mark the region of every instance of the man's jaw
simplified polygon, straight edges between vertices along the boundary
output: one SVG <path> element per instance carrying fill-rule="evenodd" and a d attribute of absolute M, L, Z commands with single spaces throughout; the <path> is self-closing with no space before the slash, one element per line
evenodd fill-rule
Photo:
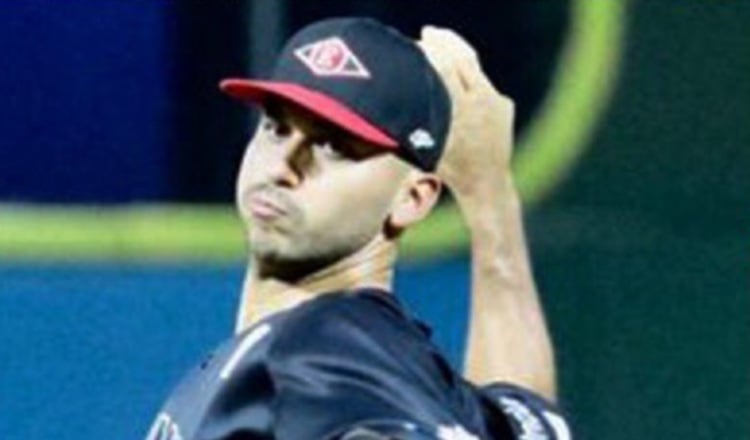
<path fill-rule="evenodd" d="M 397 242 L 389 239 L 381 232 L 364 246 L 352 254 L 289 281 L 289 276 L 275 276 L 271 273 L 282 271 L 278 265 L 270 265 L 269 260 L 261 258 L 255 253 L 251 252 L 248 270 L 245 278 L 236 330 L 240 332 L 267 316 L 293 307 L 321 295 L 362 288 L 373 288 L 387 292 L 392 291 L 393 273 L 397 255 Z M 296 270 L 301 273 L 305 271 Z"/>
<path fill-rule="evenodd" d="M 380 280 L 390 281 L 390 277 L 383 275 L 392 271 L 396 258 L 396 245 L 383 241 L 369 243 L 362 248 L 348 255 L 342 256 L 332 256 L 294 260 L 280 258 L 277 254 L 270 252 L 261 252 L 253 251 L 251 260 L 253 268 L 252 273 L 260 280 L 274 280 L 299 287 L 306 287 L 316 291 L 320 290 L 319 285 L 329 290 L 333 289 L 342 290 L 377 281 L 381 284 Z"/>

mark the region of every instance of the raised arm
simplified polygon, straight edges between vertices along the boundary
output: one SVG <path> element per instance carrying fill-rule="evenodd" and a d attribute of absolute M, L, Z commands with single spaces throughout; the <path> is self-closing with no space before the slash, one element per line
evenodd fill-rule
<path fill-rule="evenodd" d="M 440 73 L 450 93 L 453 105 L 453 116 L 448 144 L 438 171 L 456 198 L 471 236 L 472 277 L 469 333 L 464 369 L 468 379 L 479 384 L 499 381 L 510 382 L 529 388 L 549 398 L 554 398 L 556 389 L 553 351 L 531 271 L 523 227 L 521 202 L 513 182 L 510 161 L 513 139 L 512 129 L 514 106 L 511 100 L 497 91 L 483 73 L 476 53 L 467 42 L 451 30 L 425 27 L 419 44 Z"/>

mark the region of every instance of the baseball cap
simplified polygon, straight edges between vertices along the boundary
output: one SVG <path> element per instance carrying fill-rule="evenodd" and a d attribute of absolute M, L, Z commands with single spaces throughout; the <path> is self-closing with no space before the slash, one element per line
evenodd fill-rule
<path fill-rule="evenodd" d="M 292 36 L 283 49 L 269 78 L 264 79 L 231 78 L 221 81 L 220 89 L 232 97 L 246 102 L 261 103 L 270 97 L 295 104 L 355 136 L 392 152 L 420 169 L 433 171 L 436 167 L 445 143 L 450 123 L 451 107 L 449 95 L 439 76 L 416 43 L 392 28 L 370 18 L 349 17 L 326 19 L 307 26 Z"/>

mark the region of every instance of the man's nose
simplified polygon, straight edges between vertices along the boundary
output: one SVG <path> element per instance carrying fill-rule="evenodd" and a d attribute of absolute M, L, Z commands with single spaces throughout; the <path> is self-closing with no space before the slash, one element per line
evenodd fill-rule
<path fill-rule="evenodd" d="M 310 155 L 309 148 L 306 148 L 304 136 L 298 135 L 292 135 L 279 144 L 272 146 L 267 163 L 267 169 L 269 180 L 278 185 L 292 188 L 298 186 L 304 179 L 307 171 L 310 165 Z"/>

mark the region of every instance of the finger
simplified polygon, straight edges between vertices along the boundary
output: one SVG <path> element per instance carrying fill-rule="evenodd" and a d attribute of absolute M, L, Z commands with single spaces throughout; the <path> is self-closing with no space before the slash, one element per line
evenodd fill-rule
<path fill-rule="evenodd" d="M 434 26 L 426 26 L 422 28 L 421 39 L 429 43 L 434 43 L 446 49 L 454 60 L 465 59 L 469 60 L 471 59 L 478 60 L 478 56 L 475 50 L 466 40 L 453 30 L 446 28 L 441 28 Z"/>
<path fill-rule="evenodd" d="M 464 63 L 460 63 L 456 67 L 457 74 L 461 80 L 466 86 L 468 90 L 474 90 L 484 92 L 492 92 L 501 94 L 483 70 L 476 65 L 473 65 Z"/>
<path fill-rule="evenodd" d="M 422 33 L 425 41 L 429 44 L 440 48 L 444 54 L 443 57 L 459 71 L 459 77 L 466 88 L 471 88 L 471 81 L 472 77 L 462 72 L 469 72 L 473 69 L 481 71 L 478 56 L 474 48 L 462 37 L 454 31 L 444 28 L 439 28 L 432 26 L 424 28 Z"/>
<path fill-rule="evenodd" d="M 429 42 L 421 41 L 417 43 L 423 51 L 428 59 L 440 76 L 450 93 L 453 100 L 457 101 L 461 100 L 466 88 L 462 82 L 457 70 L 457 66 L 448 53 L 446 53 L 443 47 L 435 45 L 435 41 Z"/>
<path fill-rule="evenodd" d="M 454 68 L 458 61 L 457 55 L 450 47 L 443 44 L 439 39 L 427 37 L 418 42 L 419 46 L 423 49 L 433 65 L 437 68 L 444 70 L 451 68 Z"/>
<path fill-rule="evenodd" d="M 464 89 L 469 90 L 476 88 L 493 88 L 491 83 L 482 70 L 480 62 L 476 51 L 464 38 L 454 31 L 448 29 L 431 26 L 425 26 L 422 30 L 422 40 L 427 46 L 440 48 L 441 56 L 440 64 L 452 64 L 458 72 L 459 79 Z"/>

